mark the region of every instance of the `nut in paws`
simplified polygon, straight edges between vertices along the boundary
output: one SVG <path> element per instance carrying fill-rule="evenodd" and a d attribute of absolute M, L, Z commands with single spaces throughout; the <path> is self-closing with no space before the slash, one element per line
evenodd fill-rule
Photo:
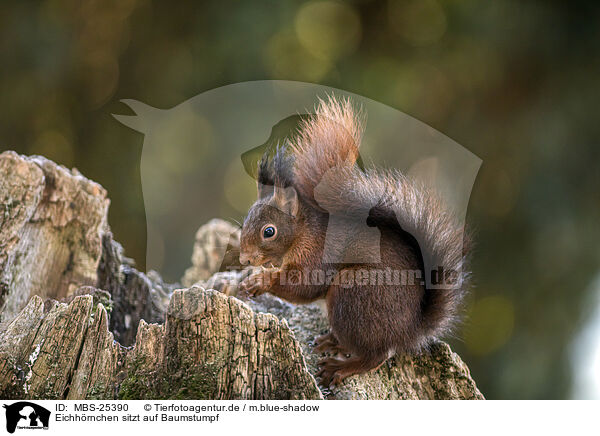
<path fill-rule="evenodd" d="M 274 268 L 267 268 L 261 267 L 261 268 L 253 272 L 240 283 L 239 287 L 239 291 L 247 294 L 248 296 L 253 297 L 261 295 L 269 290 L 274 282 L 275 278 L 274 276 L 278 269 Z"/>

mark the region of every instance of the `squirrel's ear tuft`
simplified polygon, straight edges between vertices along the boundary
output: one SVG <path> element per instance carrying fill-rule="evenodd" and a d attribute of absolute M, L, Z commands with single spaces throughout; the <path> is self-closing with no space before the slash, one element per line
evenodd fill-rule
<path fill-rule="evenodd" d="M 280 210 L 285 213 L 294 217 L 296 217 L 298 212 L 299 206 L 299 202 L 298 197 L 296 191 L 293 187 L 287 187 L 287 188 L 275 186 L 275 187 L 271 201 L 272 205 Z"/>
<path fill-rule="evenodd" d="M 273 185 L 267 185 L 263 184 L 259 181 L 257 181 L 257 183 L 258 199 L 261 200 L 267 198 L 273 195 L 274 189 Z"/>

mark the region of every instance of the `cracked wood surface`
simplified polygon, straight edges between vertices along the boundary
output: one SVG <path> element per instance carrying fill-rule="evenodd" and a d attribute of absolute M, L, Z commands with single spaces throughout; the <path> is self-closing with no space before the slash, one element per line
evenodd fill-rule
<path fill-rule="evenodd" d="M 106 192 L 100 185 L 85 178 L 75 170 L 70 171 L 40 156 L 24 157 L 10 151 L 0 154 L 0 251 L 0 329 L 14 318 L 33 294 L 58 299 L 68 296 L 81 285 L 94 285 L 96 280 L 96 272 L 102 249 L 101 236 L 106 226 L 106 219 L 109 201 L 106 197 Z"/>
<path fill-rule="evenodd" d="M 314 379 L 307 370 L 301 349 L 286 323 L 269 314 L 256 313 L 241 301 L 218 292 L 193 288 L 174 291 L 164 325 L 140 323 L 134 348 L 127 349 L 119 345 L 108 330 L 107 312 L 101 303 L 95 306 L 91 295 L 76 296 L 69 304 L 55 302 L 46 310 L 40 297 L 34 296 L 28 305 L 0 336 L 0 397 L 36 399 L 158 399 L 162 398 L 193 399 L 318 399 L 322 397 Z"/>

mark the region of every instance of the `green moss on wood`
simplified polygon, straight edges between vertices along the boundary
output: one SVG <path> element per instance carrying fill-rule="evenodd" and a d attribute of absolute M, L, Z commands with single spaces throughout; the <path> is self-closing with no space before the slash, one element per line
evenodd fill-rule
<path fill-rule="evenodd" d="M 132 399 L 214 399 L 217 394 L 217 378 L 218 370 L 216 365 L 199 363 L 180 367 L 175 371 L 167 371 L 163 368 L 153 371 L 143 370 L 143 363 L 139 360 L 130 366 L 127 377 L 121 384 L 119 389 L 118 398 L 123 400 Z"/>

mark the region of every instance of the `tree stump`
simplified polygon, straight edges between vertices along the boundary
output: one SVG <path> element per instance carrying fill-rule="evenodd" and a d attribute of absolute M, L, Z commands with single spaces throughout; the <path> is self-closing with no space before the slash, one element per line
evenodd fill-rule
<path fill-rule="evenodd" d="M 462 360 L 444 343 L 437 343 L 419 356 L 395 356 L 377 371 L 349 378 L 335 390 L 319 389 L 315 377 L 317 356 L 312 353 L 313 337 L 327 332 L 327 319 L 318 305 L 295 306 L 268 295 L 246 302 L 236 297 L 237 285 L 243 275 L 234 254 L 239 236 L 231 225 L 215 219 L 198 231 L 191 267 L 184 278 L 185 290 L 162 282 L 159 274 L 138 272 L 113 239 L 107 223 L 108 200 L 104 188 L 86 179 L 75 170 L 70 171 L 40 157 L 23 157 L 11 152 L 0 153 L 0 197 L 3 210 L 0 216 L 0 396 L 4 398 L 49 399 L 397 399 L 438 398 L 483 399 Z M 226 254 L 213 252 L 227 240 L 230 250 Z"/>
<path fill-rule="evenodd" d="M 85 178 L 75 170 L 70 171 L 42 157 L 22 157 L 11 151 L 0 153 L 0 328 L 15 317 L 32 295 L 60 299 L 72 293 L 81 285 L 93 285 L 96 281 L 96 272 L 102 251 L 101 237 L 106 228 L 107 214 L 109 202 L 104 189 L 99 185 Z"/>

